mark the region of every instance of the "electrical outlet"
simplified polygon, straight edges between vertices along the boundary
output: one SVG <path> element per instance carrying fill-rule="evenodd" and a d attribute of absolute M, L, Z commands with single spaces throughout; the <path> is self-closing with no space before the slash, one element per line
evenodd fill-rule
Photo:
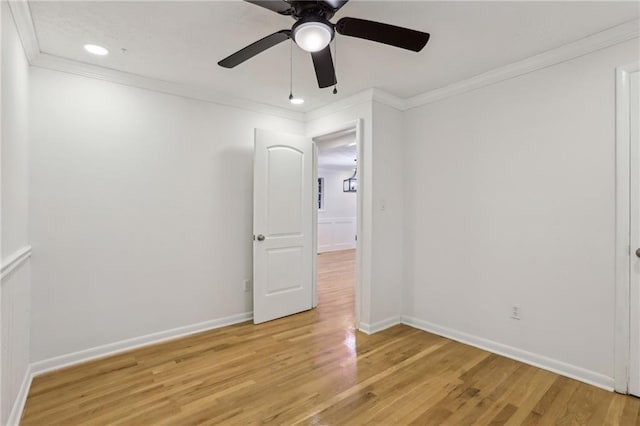
<path fill-rule="evenodd" d="M 511 318 L 516 320 L 520 320 L 521 318 L 521 310 L 519 306 L 512 306 L 511 313 Z"/>
<path fill-rule="evenodd" d="M 247 279 L 246 278 L 243 282 L 243 287 L 245 292 L 250 292 L 251 290 L 251 280 Z"/>

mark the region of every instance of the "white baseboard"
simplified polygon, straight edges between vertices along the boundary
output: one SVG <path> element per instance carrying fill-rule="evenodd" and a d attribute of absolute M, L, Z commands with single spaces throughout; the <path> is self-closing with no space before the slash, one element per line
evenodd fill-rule
<path fill-rule="evenodd" d="M 394 316 L 371 324 L 360 322 L 358 329 L 366 334 L 370 335 L 386 329 L 401 323 L 401 316 Z"/>
<path fill-rule="evenodd" d="M 15 400 L 13 404 L 7 420 L 7 426 L 18 426 L 23 412 L 26 401 L 33 377 L 31 366 L 28 366 L 25 372 L 23 380 L 20 388 Z"/>
<path fill-rule="evenodd" d="M 252 311 L 243 313 L 186 326 L 154 333 L 125 340 L 55 357 L 35 362 L 31 364 L 31 372 L 34 377 L 45 373 L 95 359 L 116 354 L 137 348 L 189 335 L 251 320 L 253 317 Z"/>
<path fill-rule="evenodd" d="M 180 327 L 125 340 L 56 357 L 32 363 L 28 367 L 19 392 L 13 405 L 6 426 L 17 426 L 20 421 L 33 378 L 42 374 L 77 364 L 130 350 L 197 333 L 227 326 L 247 321 L 253 318 L 253 312 L 246 312 L 187 326 Z"/>
<path fill-rule="evenodd" d="M 614 379 L 611 377 L 544 356 L 506 345 L 490 340 L 431 323 L 414 317 L 402 316 L 401 321 L 404 324 L 466 344 L 531 365 L 610 391 L 614 391 Z"/>

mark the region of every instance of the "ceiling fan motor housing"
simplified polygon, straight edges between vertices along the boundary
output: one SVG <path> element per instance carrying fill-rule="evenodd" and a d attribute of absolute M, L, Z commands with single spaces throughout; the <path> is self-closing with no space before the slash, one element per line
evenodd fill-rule
<path fill-rule="evenodd" d="M 321 17 L 328 21 L 334 16 L 335 10 L 331 8 L 329 4 L 321 1 L 320 2 L 312 1 L 304 1 L 294 0 L 290 2 L 291 7 L 290 14 L 294 19 L 298 20 L 310 17 Z"/>

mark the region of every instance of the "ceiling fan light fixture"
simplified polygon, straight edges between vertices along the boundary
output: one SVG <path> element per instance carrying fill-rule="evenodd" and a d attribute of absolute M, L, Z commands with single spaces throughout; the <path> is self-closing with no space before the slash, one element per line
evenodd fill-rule
<path fill-rule="evenodd" d="M 301 20 L 293 27 L 293 36 L 294 40 L 299 47 L 308 52 L 317 52 L 323 50 L 332 40 L 334 33 L 333 27 L 326 23 L 314 20 L 306 21 Z"/>

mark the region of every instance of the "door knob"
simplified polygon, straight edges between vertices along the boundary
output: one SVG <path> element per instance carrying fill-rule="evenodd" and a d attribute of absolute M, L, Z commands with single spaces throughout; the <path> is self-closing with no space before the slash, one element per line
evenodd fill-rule
<path fill-rule="evenodd" d="M 265 236 L 262 234 L 258 234 L 256 238 L 259 241 L 263 241 L 265 240 Z"/>
<path fill-rule="evenodd" d="M 636 256 L 640 258 L 640 248 L 638 248 L 635 252 Z"/>

